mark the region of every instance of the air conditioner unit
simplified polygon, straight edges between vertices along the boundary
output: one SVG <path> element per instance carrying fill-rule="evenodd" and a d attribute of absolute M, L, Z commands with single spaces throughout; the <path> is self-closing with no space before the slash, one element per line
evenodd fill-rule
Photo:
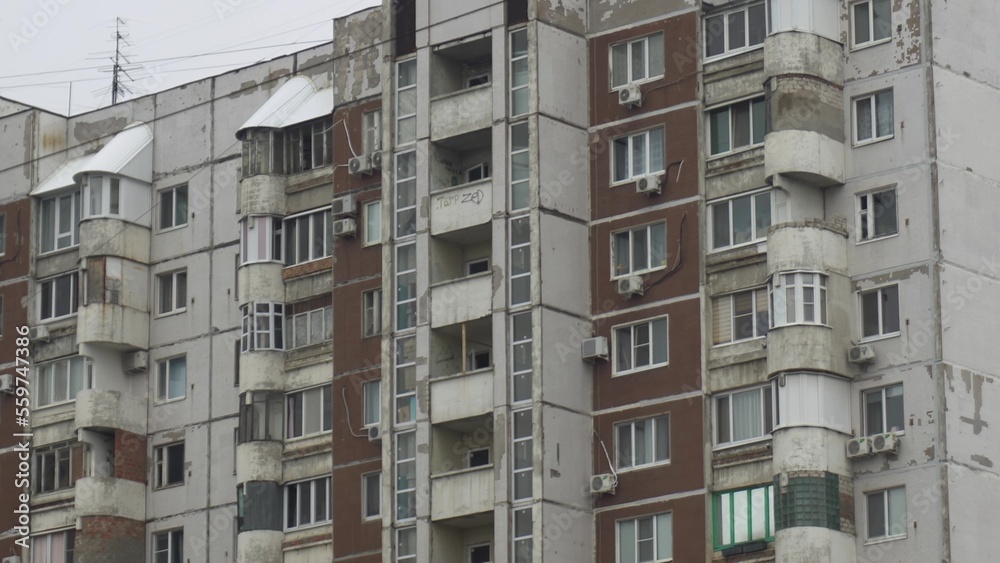
<path fill-rule="evenodd" d="M 660 194 L 662 189 L 662 176 L 658 175 L 646 175 L 638 178 L 636 182 L 636 189 L 637 193 L 648 195 Z"/>
<path fill-rule="evenodd" d="M 618 91 L 619 104 L 628 107 L 639 107 L 642 103 L 642 94 L 638 85 L 628 85 Z"/>
<path fill-rule="evenodd" d="M 582 357 L 583 360 L 592 362 L 599 359 L 604 360 L 608 359 L 608 338 L 601 336 L 583 340 L 581 347 Z"/>
<path fill-rule="evenodd" d="M 601 474 L 592 476 L 591 481 L 591 494 L 600 494 L 609 493 L 614 494 L 617 483 L 617 479 L 616 475 L 608 473 L 610 474 Z"/>
<path fill-rule="evenodd" d="M 896 435 L 892 433 L 882 433 L 869 437 L 869 441 L 873 453 L 892 453 L 896 452 L 898 445 L 898 439 Z"/>
<path fill-rule="evenodd" d="M 372 426 L 368 428 L 368 438 L 370 442 L 373 442 L 381 440 L 381 432 L 379 426 Z"/>
<path fill-rule="evenodd" d="M 847 443 L 847 458 L 857 458 L 869 456 L 871 452 L 871 443 L 867 437 L 851 438 Z"/>
<path fill-rule="evenodd" d="M 617 281 L 617 290 L 620 295 L 627 297 L 631 297 L 635 295 L 643 295 L 644 289 L 644 283 L 641 276 L 630 276 Z"/>
<path fill-rule="evenodd" d="M 1 561 L 0 559 L 0 563 L 21 563 L 21 560 L 22 561 L 20 556 L 15 555 L 13 556 L 4 557 Z"/>
<path fill-rule="evenodd" d="M 854 364 L 864 364 L 873 362 L 875 359 L 874 348 L 870 345 L 860 345 L 851 347 L 849 351 L 849 361 Z"/>
<path fill-rule="evenodd" d="M 343 196 L 334 198 L 332 202 L 332 213 L 333 217 L 352 216 L 355 214 L 355 200 L 353 195 L 345 195 Z"/>
<path fill-rule="evenodd" d="M 372 170 L 381 170 L 383 163 L 383 155 L 381 151 L 374 151 L 370 156 L 370 163 Z"/>
<path fill-rule="evenodd" d="M 13 374 L 2 374 L 0 377 L 0 392 L 11 394 L 14 394 L 15 390 L 15 383 Z"/>
<path fill-rule="evenodd" d="M 29 340 L 32 342 L 50 342 L 50 333 L 48 327 L 44 325 L 38 325 L 40 326 L 31 327 L 29 331 Z"/>
<path fill-rule="evenodd" d="M 137 351 L 124 354 L 122 358 L 122 368 L 127 373 L 135 373 L 146 372 L 148 365 L 148 353 L 145 351 Z"/>
<path fill-rule="evenodd" d="M 372 166 L 371 157 L 368 155 L 361 155 L 350 159 L 348 165 L 349 173 L 355 176 L 361 176 L 370 175 L 372 171 Z"/>
<path fill-rule="evenodd" d="M 338 237 L 350 237 L 355 235 L 356 231 L 356 223 L 354 219 L 350 218 L 343 218 L 333 222 L 333 234 Z"/>

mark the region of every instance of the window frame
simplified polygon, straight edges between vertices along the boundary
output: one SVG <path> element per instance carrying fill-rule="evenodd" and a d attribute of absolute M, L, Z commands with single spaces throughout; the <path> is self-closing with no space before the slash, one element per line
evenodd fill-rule
<path fill-rule="evenodd" d="M 396 241 L 403 239 L 412 239 L 416 237 L 417 225 L 417 197 L 416 192 L 418 157 L 415 148 L 395 153 L 393 163 L 393 222 L 391 232 Z M 403 171 L 409 173 L 400 162 L 412 160 L 412 176 L 404 176 Z M 409 194 L 404 201 L 400 197 L 400 191 L 402 185 Z"/>
<path fill-rule="evenodd" d="M 612 347 L 613 361 L 612 377 L 627 375 L 669 366 L 669 334 L 670 328 L 669 315 L 661 315 L 661 316 L 649 318 L 633 322 L 623 323 L 612 327 Z M 631 328 L 630 340 L 634 342 L 634 329 L 641 325 L 647 325 L 649 333 L 649 363 L 640 367 L 635 367 L 635 345 L 631 344 L 631 362 L 633 367 L 624 370 L 620 368 L 618 360 L 618 349 L 619 331 Z M 655 363 L 654 358 L 655 350 L 653 344 L 653 323 L 664 320 L 665 324 L 664 332 L 666 341 L 662 343 L 666 348 L 665 353 L 666 358 L 663 362 Z"/>
<path fill-rule="evenodd" d="M 76 392 L 93 388 L 93 364 L 88 356 L 75 355 L 47 362 L 36 364 L 35 397 L 35 408 L 40 409 L 75 402 L 76 395 L 71 396 L 73 387 L 73 374 L 72 363 L 76 361 L 83 361 L 82 374 L 82 385 Z M 58 401 L 52 400 L 55 396 L 55 383 L 59 376 L 53 370 L 58 366 L 62 366 L 66 365 L 61 368 L 65 371 L 66 389 L 66 399 Z M 43 394 L 49 395 L 47 402 L 42 403 Z M 43 383 L 43 379 L 49 379 Z"/>
<path fill-rule="evenodd" d="M 417 286 L 416 242 L 408 242 L 397 246 L 393 249 L 394 255 L 394 297 L 395 301 L 393 318 L 395 331 L 408 333 L 416 329 L 418 309 Z M 401 269 L 401 262 L 400 257 L 403 252 L 412 254 L 413 265 L 407 269 Z M 412 296 L 407 290 L 405 298 L 400 298 L 400 287 L 412 287 Z M 401 306 L 406 312 L 406 317 L 400 316 Z"/>
<path fill-rule="evenodd" d="M 332 384 L 326 384 L 285 393 L 285 406 L 284 415 L 286 419 L 285 425 L 285 442 L 313 437 L 332 432 L 332 421 L 333 415 Z M 307 406 L 306 395 L 318 392 L 320 396 L 320 410 L 317 415 Z M 307 422 L 311 417 L 318 417 L 320 430 L 313 432 L 306 432 Z M 294 435 L 294 427 L 297 423 L 301 433 Z M 326 400 L 326 406 L 322 403 Z"/>
<path fill-rule="evenodd" d="M 74 457 L 75 450 L 83 445 L 78 442 L 64 442 L 44 446 L 33 451 L 31 456 L 33 474 L 31 478 L 31 490 L 33 495 L 42 495 L 71 489 L 75 486 Z M 54 468 L 51 472 L 52 481 L 51 488 L 44 487 L 47 473 L 43 466 L 49 463 L 54 464 Z M 60 469 L 62 465 L 66 465 L 65 474 L 66 479 L 65 484 L 61 484 Z M 51 456 L 51 461 L 45 461 Z"/>
<path fill-rule="evenodd" d="M 615 466 L 617 473 L 622 473 L 671 464 L 671 435 L 670 413 L 665 413 L 649 417 L 618 422 L 614 424 L 614 440 Z M 636 423 L 643 423 L 651 430 L 653 450 L 648 457 L 652 460 L 640 463 L 636 463 Z M 665 457 L 657 460 L 658 452 L 658 432 L 657 428 L 659 420 L 665 420 L 667 433 Z M 620 430 L 627 426 L 630 427 L 628 450 L 631 458 L 628 465 L 620 465 L 623 454 Z"/>
<path fill-rule="evenodd" d="M 186 483 L 186 452 L 184 440 L 160 444 L 153 447 L 153 475 L 152 486 L 153 490 L 159 490 L 181 486 Z M 170 455 L 177 455 L 177 448 L 180 447 L 180 455 L 182 456 L 180 468 L 180 480 L 170 481 L 171 466 Z"/>
<path fill-rule="evenodd" d="M 891 42 L 893 37 L 892 22 L 892 9 L 890 0 L 884 0 L 888 5 L 888 13 L 889 19 L 888 24 L 889 32 L 888 36 L 878 39 L 874 39 L 876 26 L 874 7 L 875 2 L 880 0 L 861 0 L 854 2 L 850 2 L 848 7 L 850 20 L 850 27 L 849 31 L 851 38 L 850 50 L 853 51 L 875 46 Z M 857 22 L 855 16 L 855 8 L 862 4 L 867 4 L 869 41 L 857 42 Z"/>
<path fill-rule="evenodd" d="M 533 550 L 533 537 L 534 517 L 531 505 L 521 507 L 512 508 L 511 523 L 511 551 L 514 563 L 525 563 L 531 561 L 530 556 Z M 522 558 L 521 555 L 527 555 L 529 558 Z M 527 525 L 522 528 L 522 523 Z"/>
<path fill-rule="evenodd" d="M 6 213 L 0 213 L 0 257 L 6 254 Z"/>
<path fill-rule="evenodd" d="M 167 232 L 188 226 L 189 194 L 189 184 L 185 183 L 165 188 L 157 191 L 157 204 L 162 208 L 157 215 L 158 232 Z M 163 216 L 162 206 L 164 205 L 164 197 L 169 193 L 170 195 L 170 201 L 172 224 L 168 226 L 163 226 Z M 181 192 L 183 193 L 184 205 L 183 223 L 178 222 L 178 214 L 179 208 L 177 204 L 178 196 Z"/>
<path fill-rule="evenodd" d="M 532 304 L 531 285 L 532 268 L 533 264 L 531 232 L 531 217 L 526 214 L 510 218 L 508 225 L 508 247 L 509 251 L 508 274 L 509 307 L 514 308 L 526 306 Z M 520 260 L 523 255 L 528 264 L 524 271 L 518 271 L 521 267 Z M 528 299 L 519 299 L 525 295 Z"/>
<path fill-rule="evenodd" d="M 172 563 L 175 561 L 184 561 L 183 548 L 184 543 L 183 527 L 174 529 L 155 532 L 152 535 L 151 547 L 152 553 L 152 559 L 155 563 L 159 561 L 157 556 L 165 553 L 167 563 Z M 167 551 L 157 550 L 157 541 L 164 536 L 167 540 Z M 175 552 L 175 548 L 179 546 L 179 548 Z"/>
<path fill-rule="evenodd" d="M 664 220 L 614 231 L 610 234 L 611 240 L 610 246 L 611 276 L 612 281 L 637 275 L 642 275 L 661 270 L 666 269 L 668 260 L 666 228 L 667 229 L 666 221 Z M 645 231 L 646 237 L 646 268 L 636 270 L 632 260 L 635 256 L 634 242 L 637 231 Z M 616 252 L 618 236 L 628 234 L 628 270 L 619 274 L 617 261 L 618 257 Z M 652 266 L 655 258 L 653 235 L 653 228 L 660 225 L 664 226 L 662 230 L 663 236 L 662 244 L 663 252 L 663 260 L 660 265 Z"/>
<path fill-rule="evenodd" d="M 362 221 L 363 229 L 362 246 L 366 247 L 381 244 L 382 240 L 382 202 L 379 198 L 362 204 Z M 373 217 L 377 222 L 377 229 L 372 228 L 372 221 Z M 376 230 L 375 234 L 371 231 Z"/>
<path fill-rule="evenodd" d="M 282 241 L 283 245 L 282 254 L 284 267 L 288 268 L 322 260 L 332 256 L 333 240 L 333 220 L 330 206 L 308 210 L 285 217 L 282 222 Z M 307 228 L 307 248 L 300 248 L 302 241 L 298 233 L 303 222 Z M 317 244 L 316 236 L 321 232 L 319 242 L 323 247 L 322 255 L 315 256 L 314 251 Z M 305 254 L 305 259 L 300 258 Z"/>
<path fill-rule="evenodd" d="M 511 460 L 510 464 L 511 472 L 511 496 L 514 501 L 532 499 L 534 490 L 533 481 L 534 467 L 532 453 L 533 449 L 535 425 L 532 408 L 528 407 L 510 411 L 511 437 Z M 519 467 L 517 451 L 520 444 L 525 444 L 522 448 L 527 454 L 524 464 Z M 528 475 L 522 482 L 526 484 L 525 490 L 518 492 L 518 479 L 519 475 Z M 526 433 L 518 434 L 518 420 L 527 420 L 525 429 L 523 424 L 521 430 L 527 430 Z"/>
<path fill-rule="evenodd" d="M 627 87 L 646 83 L 662 79 L 666 74 L 666 35 L 662 30 L 641 36 L 613 43 L 608 46 L 608 73 L 609 92 L 616 92 Z M 650 38 L 661 35 L 661 44 L 664 49 L 661 60 L 662 67 L 656 75 L 651 75 L 650 58 Z M 625 82 L 621 84 L 615 85 L 615 66 L 614 57 L 615 47 L 625 46 L 626 65 Z M 632 76 L 633 68 L 633 48 L 640 42 L 643 50 L 643 59 L 642 64 L 645 76 L 637 79 Z"/>
<path fill-rule="evenodd" d="M 751 486 L 726 490 L 713 493 L 711 498 L 712 536 L 713 548 L 717 551 L 745 543 L 756 541 L 774 542 L 776 527 L 774 506 L 775 502 L 774 484 L 769 482 Z M 747 532 L 747 540 L 737 542 L 735 529 L 736 523 L 734 503 L 732 497 L 742 493 L 747 495 L 746 505 L 748 510 L 747 524 L 752 527 L 753 517 L 753 510 L 752 495 L 754 490 L 763 489 L 766 502 L 763 509 L 764 513 L 764 537 L 753 538 L 752 529 Z M 727 543 L 718 534 L 726 535 L 727 531 L 722 530 L 722 520 L 719 516 L 718 511 L 721 506 L 721 498 L 730 496 L 729 509 L 732 520 L 728 531 L 731 535 L 732 543 Z"/>
<path fill-rule="evenodd" d="M 280 217 L 265 215 L 251 215 L 239 221 L 240 237 L 240 249 L 238 265 L 272 262 L 283 263 L 284 242 L 283 237 L 284 220 Z M 263 249 L 261 246 L 259 231 L 265 229 Z M 252 237 L 250 233 L 257 233 L 257 237 Z"/>
<path fill-rule="evenodd" d="M 890 433 L 900 436 L 905 434 L 905 388 L 903 382 L 872 388 L 861 390 L 861 426 L 865 436 L 872 436 Z M 901 403 L 900 414 L 900 425 L 897 430 L 893 430 L 894 426 L 890 426 L 888 414 L 888 399 L 886 393 L 889 389 L 893 389 L 899 387 L 899 395 Z M 868 404 L 868 395 L 879 394 L 879 401 L 881 412 L 881 419 L 879 422 L 882 426 L 882 431 L 874 431 L 869 427 Z"/>
<path fill-rule="evenodd" d="M 755 94 L 740 99 L 728 101 L 705 109 L 706 128 L 705 142 L 705 160 L 717 159 L 747 151 L 764 146 L 765 138 L 767 133 L 766 96 Z M 712 119 L 714 114 L 723 110 L 727 111 L 728 116 L 727 120 L 728 126 L 728 149 L 713 154 L 713 138 Z M 736 146 L 734 141 L 736 129 L 733 107 L 744 103 L 748 104 L 748 117 L 749 129 L 748 134 L 749 144 Z M 758 142 L 754 142 L 755 123 L 754 118 L 754 106 L 757 102 L 761 104 L 761 117 L 764 121 L 763 128 L 763 135 Z"/>
<path fill-rule="evenodd" d="M 39 200 L 38 205 L 38 255 L 42 256 L 70 249 L 79 246 L 79 224 L 82 217 L 83 205 L 82 190 L 77 189 L 45 198 Z M 60 201 L 65 198 L 70 198 L 70 228 L 68 232 L 59 232 L 59 226 L 61 222 Z M 46 202 L 52 202 L 51 207 L 52 212 L 50 225 L 46 225 L 46 217 L 45 212 Z M 48 229 L 52 235 L 52 248 L 46 249 L 44 245 L 45 241 L 45 233 Z M 60 246 L 60 240 L 69 238 L 67 244 Z"/>
<path fill-rule="evenodd" d="M 712 297 L 713 315 L 712 324 L 713 338 L 713 347 L 718 347 L 765 338 L 770 328 L 770 300 L 767 293 L 767 286 L 763 285 Z M 736 319 L 745 315 L 737 315 L 736 304 L 736 298 L 750 293 L 751 301 L 750 317 L 753 327 L 753 335 L 746 337 L 737 337 L 737 331 L 739 324 Z M 715 333 L 717 328 L 715 322 L 719 312 L 718 310 L 724 300 L 728 300 L 728 321 L 730 325 L 728 340 L 715 342 Z M 763 324 L 759 316 L 762 312 L 766 317 Z M 763 312 L 758 308 L 763 299 Z"/>
<path fill-rule="evenodd" d="M 362 410 L 363 428 L 379 427 L 381 420 L 381 378 L 362 382 L 362 393 L 363 405 Z M 370 394 L 369 389 L 375 389 L 373 399 L 371 403 L 369 401 Z M 369 409 L 369 404 L 375 404 L 374 412 Z"/>
<path fill-rule="evenodd" d="M 331 504 L 331 476 L 322 476 L 293 481 L 283 484 L 283 514 L 282 519 L 284 531 L 302 530 L 326 525 L 332 523 Z M 293 491 L 297 495 L 302 493 L 301 486 L 308 484 L 308 494 L 310 518 L 307 523 L 300 523 L 296 514 L 296 525 L 290 525 L 289 518 L 289 501 Z M 324 501 L 325 505 L 323 519 L 319 519 L 317 499 Z M 320 495 L 316 485 L 320 482 L 324 482 L 325 494 Z M 296 507 L 302 502 L 302 498 L 296 498 Z"/>
<path fill-rule="evenodd" d="M 361 475 L 361 483 L 362 487 L 361 494 L 361 505 L 362 521 L 381 520 L 381 509 L 382 493 L 381 489 L 382 475 L 380 471 L 366 473 Z M 374 489 L 376 492 L 378 499 L 374 507 L 374 513 L 370 512 L 372 508 L 369 504 L 368 494 L 370 490 L 372 478 L 375 480 Z"/>
<path fill-rule="evenodd" d="M 416 430 L 409 430 L 395 434 L 393 446 L 395 454 L 393 472 L 394 479 L 393 484 L 393 499 L 392 516 L 395 521 L 412 521 L 416 519 L 417 472 L 416 467 Z M 412 440 L 413 452 L 412 457 L 402 457 L 403 453 L 400 442 L 404 439 Z M 412 483 L 407 481 L 406 487 L 401 487 L 401 472 L 405 466 L 406 474 L 412 474 Z M 412 515 L 403 515 L 402 508 L 404 504 Z M 400 502 L 403 498 L 407 499 L 405 503 Z"/>
<path fill-rule="evenodd" d="M 623 524 L 630 523 L 636 532 L 640 529 L 639 521 L 652 520 L 652 535 L 651 539 L 653 547 L 653 558 L 650 563 L 664 563 L 674 561 L 673 546 L 673 510 L 668 511 L 634 517 L 619 519 L 615 521 L 615 554 L 617 563 L 633 563 L 623 560 L 622 555 L 623 540 L 621 530 Z M 670 527 L 671 553 L 665 557 L 659 557 L 657 541 L 658 537 L 660 517 L 669 518 Z M 640 539 L 637 532 L 633 548 L 637 561 L 639 554 L 639 542 L 647 540 Z"/>
<path fill-rule="evenodd" d="M 380 287 L 362 292 L 362 338 L 380 336 L 384 329 L 382 320 L 383 298 L 383 289 Z"/>
<path fill-rule="evenodd" d="M 43 561 L 49 562 L 54 561 L 70 562 L 74 560 L 75 554 L 75 528 L 69 528 L 65 529 L 49 531 L 39 534 L 31 536 L 30 558 L 24 562 L 29 563 L 34 562 L 36 553 L 44 552 L 41 556 Z M 56 554 L 52 553 L 52 540 L 55 535 L 63 535 L 64 550 L 62 554 Z M 35 545 L 43 540 L 45 541 L 45 545 Z"/>
<path fill-rule="evenodd" d="M 393 384 L 393 426 L 409 426 L 416 423 L 418 408 L 416 394 L 416 367 L 417 363 L 416 344 L 416 335 L 397 337 L 393 344 L 393 367 L 394 371 Z M 413 387 L 401 387 L 400 377 L 404 370 L 413 370 Z M 412 358 L 408 358 L 405 353 L 412 345 Z M 402 417 L 403 409 L 407 409 L 408 417 Z"/>
<path fill-rule="evenodd" d="M 762 227 L 757 225 L 758 213 L 758 198 L 766 194 L 769 195 L 769 222 L 767 229 L 775 223 L 775 190 L 767 187 L 711 201 L 707 205 L 709 209 L 707 214 L 709 245 L 708 254 L 721 252 L 752 245 L 766 243 L 767 239 L 766 231 L 763 236 L 758 236 L 758 232 Z M 735 233 L 734 222 L 736 218 L 734 212 L 734 203 L 744 198 L 749 198 L 750 204 L 750 218 L 751 236 L 750 241 L 735 243 Z M 729 235 L 729 244 L 715 247 L 715 207 L 727 205 L 727 227 Z"/>
<path fill-rule="evenodd" d="M 509 369 L 511 374 L 510 391 L 511 404 L 520 404 L 530 401 L 533 395 L 532 388 L 534 365 L 533 360 L 534 330 L 531 310 L 523 310 L 509 314 L 510 346 L 509 352 L 510 356 Z"/>
<path fill-rule="evenodd" d="M 530 86 L 530 65 L 529 61 L 528 34 L 526 26 L 509 31 L 508 38 L 509 43 L 508 56 L 508 69 L 509 73 L 508 86 L 509 95 L 508 100 L 509 116 L 513 118 L 528 114 L 530 105 L 530 95 L 528 94 Z M 524 74 L 525 78 L 523 84 L 516 84 L 515 80 L 518 75 L 516 68 L 522 61 L 525 68 Z M 525 48 L 522 52 L 515 50 L 518 40 L 514 38 L 523 34 Z M 524 111 L 518 111 L 518 100 L 523 90 Z"/>
<path fill-rule="evenodd" d="M 324 307 L 318 307 L 297 313 L 292 313 L 293 308 L 292 304 L 284 304 L 284 315 L 285 315 L 282 339 L 283 348 L 270 348 L 277 350 L 295 350 L 317 345 L 332 341 L 333 319 L 332 304 Z M 306 339 L 304 344 L 296 344 L 299 334 L 295 324 L 301 318 L 305 318 L 306 330 Z M 319 335 L 313 334 L 313 319 L 317 316 L 321 317 L 321 331 Z"/>
<path fill-rule="evenodd" d="M 183 268 L 167 272 L 163 272 L 156 274 L 156 317 L 164 317 L 178 314 L 186 312 L 187 299 L 188 295 L 187 288 L 187 269 Z M 163 302 L 164 280 L 170 278 L 170 299 L 172 308 L 165 311 L 162 310 Z M 181 284 L 177 282 L 182 275 L 184 279 L 183 301 L 178 307 L 178 300 L 181 296 L 181 292 L 177 291 Z"/>
<path fill-rule="evenodd" d="M 750 38 L 750 24 L 749 11 L 751 7 L 762 6 L 764 10 L 765 39 L 770 33 L 770 2 L 756 2 L 734 9 L 716 12 L 705 16 L 702 23 L 702 30 L 706 41 L 709 36 L 709 20 L 718 17 L 723 17 L 723 37 L 724 45 L 722 53 L 714 55 L 708 55 L 708 44 L 703 44 L 704 62 L 710 62 L 715 61 L 739 54 L 764 48 L 764 41 L 753 45 L 749 44 Z M 738 12 L 744 12 L 744 37 L 747 43 L 744 47 L 729 48 L 730 36 L 729 32 L 730 28 L 729 17 Z"/>
<path fill-rule="evenodd" d="M 370 155 L 377 151 L 382 151 L 382 113 L 381 108 L 363 112 L 362 117 L 362 125 L 363 147 L 364 154 Z"/>
<path fill-rule="evenodd" d="M 649 175 L 661 174 L 665 172 L 666 164 L 666 149 L 667 139 L 665 127 L 661 125 L 618 136 L 610 140 L 611 149 L 609 153 L 611 164 L 609 168 L 610 176 L 610 186 L 615 187 L 629 184 L 635 182 L 638 178 Z M 650 134 L 654 131 L 659 131 L 661 135 L 661 161 L 662 169 L 654 170 L 650 169 L 651 163 L 651 151 Z M 621 139 L 626 139 L 627 163 L 627 175 L 619 180 L 616 160 L 616 145 Z M 633 154 L 634 150 L 633 145 L 637 137 L 643 137 L 644 148 L 643 161 L 643 171 L 637 173 L 633 168 L 634 162 Z"/>
<path fill-rule="evenodd" d="M 403 113 L 401 109 L 400 98 L 400 94 L 408 91 L 413 90 L 415 97 L 417 84 L 416 77 L 418 70 L 416 64 L 416 57 L 414 56 L 396 62 L 393 76 L 395 116 L 394 122 L 394 137 L 395 141 L 394 145 L 399 146 L 410 145 L 415 144 L 416 140 L 417 100 L 415 100 L 413 113 Z M 401 139 L 399 132 L 401 123 L 409 119 L 413 119 L 413 124 L 414 134 L 413 138 Z M 412 65 L 413 65 L 412 73 L 415 81 L 411 84 L 401 85 L 402 68 L 406 65 Z"/>
<path fill-rule="evenodd" d="M 285 315 L 288 308 L 284 303 L 276 303 L 269 301 L 251 301 L 240 306 L 240 352 L 252 352 L 258 350 L 273 350 L 282 351 L 288 349 L 286 336 L 288 331 L 285 325 Z M 266 328 L 260 326 L 262 318 L 267 324 Z"/>
<path fill-rule="evenodd" d="M 467 556 L 464 563 L 474 563 L 472 557 L 474 550 L 485 547 L 487 548 L 489 553 L 488 561 L 491 562 L 494 560 L 492 542 L 484 542 L 466 546 L 466 552 Z"/>
<path fill-rule="evenodd" d="M 829 276 L 825 273 L 812 270 L 775 271 L 768 283 L 770 330 L 786 326 L 807 325 L 829 326 L 828 321 L 828 308 L 827 299 Z M 785 276 L 790 275 L 796 276 L 793 285 L 795 292 L 795 308 L 793 321 L 788 321 L 787 308 L 787 302 L 783 296 L 783 306 L 781 310 L 784 315 L 779 323 L 778 312 L 779 308 L 775 304 L 775 290 L 774 279 L 779 276 Z M 812 304 L 813 308 L 813 321 L 805 321 L 805 307 L 804 296 L 806 287 L 812 287 L 814 291 Z M 807 285 L 801 281 L 803 273 L 818 276 L 813 284 Z M 778 286 L 787 292 L 788 285 L 783 282 Z"/>
<path fill-rule="evenodd" d="M 711 407 L 713 416 L 712 421 L 714 430 L 713 434 L 713 450 L 720 450 L 770 440 L 777 423 L 776 395 L 775 388 L 771 383 L 729 390 L 714 394 L 712 398 Z M 751 392 L 759 392 L 759 401 L 761 412 L 760 427 L 763 432 L 759 435 L 740 440 L 735 440 L 736 419 L 733 396 Z M 727 399 L 728 441 L 722 441 L 720 436 L 722 425 L 719 419 L 721 413 L 720 400 Z"/>
<path fill-rule="evenodd" d="M 899 201 L 895 185 L 858 194 L 856 200 L 856 226 L 855 230 L 856 244 L 865 244 L 876 241 L 895 237 L 899 235 L 899 220 L 898 205 Z M 893 220 L 895 228 L 891 233 L 876 235 L 880 214 L 876 212 L 876 197 L 891 193 Z M 869 236 L 863 236 L 866 229 Z"/>
<path fill-rule="evenodd" d="M 411 562 L 416 563 L 417 559 L 416 548 L 417 539 L 416 538 L 416 526 L 410 526 L 396 528 L 393 549 L 394 547 L 394 561 L 397 563 Z M 414 550 L 412 553 L 401 553 L 401 546 L 402 542 L 400 538 L 403 534 L 412 535 L 412 543 Z"/>
<path fill-rule="evenodd" d="M 184 354 L 158 360 L 156 364 L 155 399 L 155 404 L 163 404 L 182 400 L 186 398 L 187 384 L 186 355 L 182 355 Z M 182 387 L 184 394 L 177 396 L 170 396 L 170 367 L 178 360 L 182 361 L 184 366 L 183 383 Z"/>
<path fill-rule="evenodd" d="M 73 317 L 78 315 L 80 286 L 79 271 L 72 271 L 42 279 L 37 282 L 41 288 L 39 292 L 39 321 L 43 324 Z M 57 281 L 64 278 L 70 278 L 69 313 L 62 315 L 57 315 L 59 297 Z M 46 316 L 45 306 L 46 293 L 50 302 L 49 315 Z"/>
<path fill-rule="evenodd" d="M 850 99 L 851 107 L 851 122 L 853 147 L 860 147 L 893 139 L 895 135 L 895 124 L 894 89 L 890 87 L 856 96 Z M 878 135 L 878 96 L 887 92 L 891 94 L 890 103 L 891 118 L 890 122 L 891 130 L 887 135 Z M 859 139 L 859 124 L 858 103 L 864 100 L 869 100 L 870 122 L 872 137 L 864 139 Z"/>
<path fill-rule="evenodd" d="M 908 537 L 908 522 L 906 508 L 907 501 L 905 485 L 900 485 L 864 492 L 865 504 L 865 544 L 886 542 L 904 539 Z M 883 524 L 885 528 L 885 534 L 880 536 L 872 536 L 870 515 L 871 507 L 871 499 L 876 496 L 881 496 L 883 504 Z M 891 534 L 892 510 L 889 493 L 898 490 L 903 490 L 903 507 L 896 507 L 897 511 L 901 508 L 901 514 L 895 514 L 903 519 L 903 533 Z"/>
<path fill-rule="evenodd" d="M 900 321 L 901 313 L 899 283 L 892 283 L 857 291 L 859 333 L 861 342 L 869 342 L 901 336 L 902 323 Z M 878 325 L 878 332 L 870 335 L 865 335 L 865 314 L 864 297 L 872 294 L 876 294 Z M 896 309 L 897 317 L 895 322 L 896 331 L 884 332 L 886 319 L 885 314 L 886 306 L 885 291 L 891 288 L 895 288 Z"/>

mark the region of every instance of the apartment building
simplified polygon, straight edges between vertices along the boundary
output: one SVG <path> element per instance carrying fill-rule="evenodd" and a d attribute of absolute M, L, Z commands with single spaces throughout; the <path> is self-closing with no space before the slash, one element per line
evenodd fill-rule
<path fill-rule="evenodd" d="M 1000 108 L 993 27 L 1000 9 L 981 1 L 960 8 L 934 0 L 654 0 L 580 2 L 403 0 L 337 19 L 332 43 L 71 118 L 0 98 L 0 175 L 1 373 L 14 373 L 16 326 L 32 326 L 32 551 L 14 549 L 13 513 L 0 514 L 0 556 L 32 561 L 557 562 L 990 560 L 989 513 L 996 500 L 996 440 L 991 434 L 997 362 L 987 337 L 998 327 L 998 272 L 989 214 L 999 176 L 986 123 Z M 14 396 L 0 393 L 0 487 L 16 467 Z"/>

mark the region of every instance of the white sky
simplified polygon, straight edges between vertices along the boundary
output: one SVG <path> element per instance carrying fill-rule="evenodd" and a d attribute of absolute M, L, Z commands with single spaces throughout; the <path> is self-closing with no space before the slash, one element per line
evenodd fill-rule
<path fill-rule="evenodd" d="M 65 115 L 68 111 L 72 81 L 72 115 L 82 113 L 111 104 L 111 58 L 114 52 L 114 26 L 116 17 L 123 18 L 131 46 L 123 49 L 132 62 L 134 83 L 124 82 L 135 93 L 122 99 L 137 97 L 319 44 L 332 38 L 331 19 L 382 3 L 378 0 L 10 0 L 0 12 L 0 96 Z M 241 52 L 190 57 L 194 55 L 237 49 Z"/>

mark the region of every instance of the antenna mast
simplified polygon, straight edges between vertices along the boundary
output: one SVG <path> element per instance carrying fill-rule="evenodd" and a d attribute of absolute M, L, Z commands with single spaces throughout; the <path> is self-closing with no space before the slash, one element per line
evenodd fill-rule
<path fill-rule="evenodd" d="M 122 45 L 131 46 L 127 41 L 128 35 L 119 28 L 126 23 L 120 18 L 116 17 L 115 32 L 115 39 L 116 47 L 113 61 L 111 93 L 112 97 L 112 105 L 116 104 L 120 95 L 128 94 L 132 94 L 131 90 L 123 84 L 120 75 L 124 75 L 130 81 L 134 81 L 122 63 L 123 60 L 126 65 L 131 65 L 131 63 L 122 51 Z"/>

